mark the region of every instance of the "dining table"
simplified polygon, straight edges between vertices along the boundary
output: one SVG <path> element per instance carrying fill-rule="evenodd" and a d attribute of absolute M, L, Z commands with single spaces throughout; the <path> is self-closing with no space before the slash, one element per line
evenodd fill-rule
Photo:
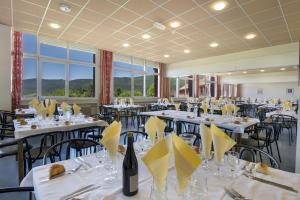
<path fill-rule="evenodd" d="M 281 115 L 293 117 L 293 118 L 298 119 L 298 114 L 293 110 L 274 110 L 276 111 L 268 112 L 266 113 L 266 117 L 271 117 L 273 115 Z"/>
<path fill-rule="evenodd" d="M 13 120 L 15 132 L 14 130 L 14 137 L 17 141 L 18 145 L 18 163 L 19 181 L 23 180 L 24 174 L 24 157 L 23 153 L 24 149 L 23 144 L 24 140 L 29 138 L 47 134 L 55 132 L 63 132 L 72 130 L 76 129 L 94 127 L 105 127 L 109 125 L 106 121 L 95 119 L 91 117 L 86 116 L 82 114 L 77 115 L 79 116 L 72 115 L 68 116 L 59 116 L 58 122 L 53 119 L 39 117 L 31 118 L 25 118 L 23 124 L 20 123 L 22 122 L 18 119 Z"/>
<path fill-rule="evenodd" d="M 149 199 L 153 186 L 153 179 L 146 166 L 142 161 L 142 157 L 146 152 L 136 150 L 139 176 L 138 179 L 138 191 L 137 195 L 130 197 L 124 196 L 122 192 L 122 164 L 124 157 L 121 153 L 117 155 L 116 164 L 116 174 L 115 179 L 109 181 L 105 180 L 111 169 L 103 151 L 83 156 L 79 159 L 75 158 L 54 163 L 64 165 L 66 170 L 75 168 L 82 164 L 82 167 L 75 173 L 63 175 L 53 179 L 48 180 L 49 170 L 52 164 L 49 164 L 33 168 L 22 181 L 21 186 L 33 186 L 36 200 L 65 200 L 69 199 L 84 200 L 142 200 Z M 246 167 L 253 163 L 238 159 L 238 163 L 234 168 L 226 163 L 221 167 L 222 176 L 216 176 L 216 167 L 214 159 L 209 161 L 207 167 L 199 166 L 192 175 L 189 183 L 183 194 L 179 194 L 176 176 L 176 171 L 174 165 L 174 161 L 171 156 L 166 183 L 167 184 L 165 193 L 168 199 L 173 200 L 180 200 L 185 199 L 194 200 L 198 199 L 213 200 L 231 200 L 237 198 L 232 198 L 225 188 L 230 188 L 237 192 L 245 198 L 242 199 L 263 200 L 267 199 L 278 200 L 286 199 L 295 200 L 299 199 L 300 181 L 300 175 L 298 174 L 287 172 L 277 169 L 269 168 L 268 176 L 257 172 L 252 175 L 261 179 L 284 185 L 288 187 L 294 188 L 295 191 L 287 190 L 265 182 L 257 181 L 243 175 Z"/>
<path fill-rule="evenodd" d="M 24 117 L 28 116 L 32 116 L 37 115 L 37 113 L 36 109 L 32 107 L 27 107 L 29 108 L 18 108 L 14 110 L 16 111 L 14 111 L 16 116 L 18 117 L 19 116 L 21 117 L 26 116 Z M 58 107 L 58 111 L 61 115 L 63 113 L 63 109 L 62 111 L 61 107 Z M 70 106 L 69 107 L 70 109 Z"/>

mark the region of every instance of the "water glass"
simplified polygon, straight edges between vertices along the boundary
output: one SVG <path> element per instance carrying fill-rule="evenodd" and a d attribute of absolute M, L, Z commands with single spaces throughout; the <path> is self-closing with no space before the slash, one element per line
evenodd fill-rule
<path fill-rule="evenodd" d="M 236 176 L 236 171 L 237 167 L 239 164 L 239 156 L 238 152 L 230 151 L 227 152 L 227 157 L 226 155 L 228 165 L 230 166 L 231 176 L 234 177 Z"/>

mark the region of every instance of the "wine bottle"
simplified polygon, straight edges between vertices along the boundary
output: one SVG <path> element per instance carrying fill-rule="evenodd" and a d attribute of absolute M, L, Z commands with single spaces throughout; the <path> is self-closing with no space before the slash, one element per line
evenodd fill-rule
<path fill-rule="evenodd" d="M 132 196 L 138 193 L 138 162 L 135 153 L 133 144 L 134 140 L 133 135 L 132 133 L 128 133 L 127 136 L 128 140 L 127 144 L 127 148 L 125 156 L 123 162 L 123 194 L 126 196 Z"/>
<path fill-rule="evenodd" d="M 58 110 L 58 106 L 56 103 L 55 108 L 55 110 L 53 114 L 54 114 L 54 117 L 55 121 L 59 121 L 59 114 Z"/>

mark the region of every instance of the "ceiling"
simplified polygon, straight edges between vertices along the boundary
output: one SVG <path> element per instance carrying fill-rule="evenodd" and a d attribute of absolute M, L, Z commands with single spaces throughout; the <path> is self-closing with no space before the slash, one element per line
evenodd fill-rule
<path fill-rule="evenodd" d="M 207 0 L 1 0 L 0 9 L 0 23 L 12 26 L 19 31 L 33 32 L 39 35 L 65 40 L 112 51 L 166 63 L 171 63 L 193 59 L 213 56 L 288 43 L 299 41 L 300 25 L 300 0 L 225 0 L 228 5 L 223 11 L 215 11 L 210 7 L 217 1 Z M 60 11 L 59 7 L 61 3 L 66 3 L 71 6 L 71 12 L 67 13 Z M 158 29 L 153 26 L 154 21 L 161 23 L 168 27 L 163 31 Z M 168 24 L 174 20 L 182 23 L 178 28 L 172 29 Z M 258 36 L 251 40 L 247 40 L 243 37 L 249 33 L 254 33 Z M 56 29 L 50 28 L 49 23 L 58 23 L 62 28 Z M 220 45 L 214 49 L 208 45 L 214 41 Z M 141 37 L 145 32 L 152 37 L 146 40 Z M 127 42 L 130 46 L 126 48 L 121 45 Z M 190 50 L 190 53 L 184 53 L 184 50 Z M 163 57 L 168 54 L 168 58 Z"/>

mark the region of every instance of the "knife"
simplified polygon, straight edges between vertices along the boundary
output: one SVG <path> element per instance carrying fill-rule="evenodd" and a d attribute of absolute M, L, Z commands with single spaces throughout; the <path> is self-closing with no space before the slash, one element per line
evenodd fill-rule
<path fill-rule="evenodd" d="M 261 178 L 246 174 L 247 173 L 243 173 L 243 175 L 251 179 L 267 184 L 281 188 L 292 192 L 299 193 L 298 190 L 297 190 L 293 188 L 292 187 L 277 183 L 272 181 L 266 180 Z"/>

